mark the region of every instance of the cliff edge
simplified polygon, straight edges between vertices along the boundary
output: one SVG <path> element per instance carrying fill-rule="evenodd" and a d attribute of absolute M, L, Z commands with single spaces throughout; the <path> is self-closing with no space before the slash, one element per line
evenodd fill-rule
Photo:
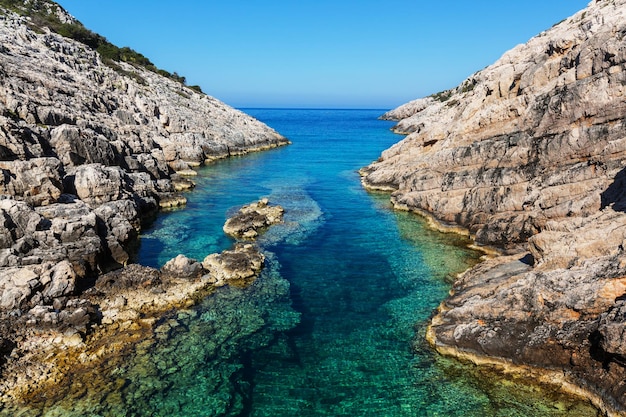
<path fill-rule="evenodd" d="M 572 390 L 582 390 L 607 412 L 626 416 L 626 257 L 624 250 L 626 234 L 626 202 L 624 183 L 626 176 L 626 0 L 594 0 L 587 8 L 503 55 L 496 63 L 470 76 L 459 87 L 405 104 L 382 117 L 399 121 L 394 130 L 408 136 L 381 155 L 380 159 L 362 170 L 363 184 L 372 189 L 391 190 L 394 206 L 432 216 L 445 225 L 463 226 L 479 244 L 498 247 L 504 254 L 469 270 L 455 283 L 451 297 L 443 303 L 430 328 L 429 337 L 440 351 L 506 367 L 529 366 L 560 375 L 559 381 Z"/>
<path fill-rule="evenodd" d="M 144 57 L 128 48 L 118 48 L 86 29 L 56 3 L 46 0 L 2 1 L 0 7 L 0 368 L 7 362 L 18 362 L 30 350 L 36 350 L 48 342 L 29 345 L 34 338 L 52 330 L 61 348 L 65 342 L 82 343 L 92 326 L 103 321 L 102 306 L 98 307 L 96 283 L 107 271 L 118 270 L 117 276 L 139 276 L 133 283 L 149 282 L 155 271 L 135 266 L 130 272 L 118 272 L 129 260 L 129 246 L 137 236 L 143 216 L 160 208 L 184 204 L 186 199 L 179 192 L 193 187 L 192 168 L 216 159 L 287 145 L 289 141 L 261 122 L 181 82 L 182 78 L 157 69 Z M 117 54 L 118 60 L 103 57 L 95 47 Z M 82 42 L 62 36 L 61 31 L 72 34 Z M 3 374 L 3 386 L 12 383 Z"/>

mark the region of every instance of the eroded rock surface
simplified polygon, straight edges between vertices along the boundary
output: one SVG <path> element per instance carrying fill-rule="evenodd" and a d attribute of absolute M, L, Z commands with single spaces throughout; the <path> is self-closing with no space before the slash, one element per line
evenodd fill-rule
<path fill-rule="evenodd" d="M 15 358 L 47 345 L 79 346 L 98 321 L 130 320 L 144 310 L 189 303 L 193 293 L 226 277 L 211 277 L 199 262 L 174 261 L 161 272 L 137 266 L 123 268 L 129 261 L 129 246 L 138 236 L 142 217 L 157 210 L 186 204 L 186 199 L 180 192 L 193 188 L 192 168 L 213 160 L 286 145 L 290 142 L 269 127 L 211 97 L 148 70 L 122 62 L 106 65 L 98 53 L 86 45 L 60 36 L 28 18 L 0 8 L 0 216 L 0 365 L 4 365 L 9 354 Z M 72 24 L 76 20 L 53 2 L 24 3 L 48 12 L 50 18 Z M 107 298 L 120 285 L 126 293 Z M 46 375 L 45 365 L 41 370 L 31 375 Z M 168 293 L 178 286 L 187 290 Z"/>
<path fill-rule="evenodd" d="M 583 388 L 604 410 L 626 414 L 626 386 L 623 338 L 626 327 L 622 306 L 626 291 L 624 170 L 626 166 L 626 48 L 626 1 L 593 0 L 586 9 L 510 51 L 492 65 L 476 73 L 454 89 L 409 103 L 383 116 L 399 121 L 395 130 L 408 136 L 383 154 L 379 161 L 362 170 L 363 182 L 369 188 L 391 190 L 395 207 L 432 215 L 443 223 L 465 226 L 479 244 L 497 247 L 512 256 L 495 258 L 465 273 L 433 322 L 430 334 L 433 342 L 442 352 L 487 358 L 511 364 L 536 366 L 562 373 L 567 381 Z"/>
<path fill-rule="evenodd" d="M 264 198 L 254 203 L 244 206 L 233 216 L 228 219 L 223 228 L 225 233 L 236 238 L 255 239 L 262 230 L 272 225 L 282 222 L 284 210 L 281 206 L 270 206 L 268 199 Z"/>
<path fill-rule="evenodd" d="M 188 174 L 190 166 L 197 166 L 208 160 L 274 147 L 288 143 L 282 136 L 256 120 L 212 98 L 189 89 L 177 82 L 141 68 L 119 62 L 120 72 L 104 64 L 98 54 L 84 45 L 43 29 L 43 34 L 30 28 L 28 19 L 6 11 L 0 17 L 0 79 L 4 88 L 0 92 L 0 199 L 0 268 L 20 268 L 69 261 L 79 281 L 88 276 L 92 280 L 101 272 L 126 263 L 129 259 L 127 244 L 138 235 L 141 215 L 161 207 L 183 206 L 186 200 L 179 192 L 193 187 L 193 181 L 176 174 L 176 169 Z M 32 287 L 29 292 L 23 287 L 11 289 L 10 281 L 0 283 L 6 293 L 0 294 L 6 303 L 16 308 L 45 290 L 45 285 Z M 52 3 L 48 8 L 70 23 L 74 19 Z"/>

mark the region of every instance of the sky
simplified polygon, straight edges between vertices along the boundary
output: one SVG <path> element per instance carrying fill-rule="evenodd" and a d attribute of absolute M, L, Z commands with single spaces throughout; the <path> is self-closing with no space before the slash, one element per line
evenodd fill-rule
<path fill-rule="evenodd" d="M 411 100 L 454 87 L 473 73 L 495 62 L 503 53 L 584 8 L 590 0 L 335 0 L 58 0 L 60 4 L 88 28 L 102 35 L 117 46 L 128 46 L 146 56 L 158 67 L 185 76 L 189 85 L 200 85 L 204 92 L 238 108 L 264 107 L 295 108 L 363 108 L 390 109 Z"/>

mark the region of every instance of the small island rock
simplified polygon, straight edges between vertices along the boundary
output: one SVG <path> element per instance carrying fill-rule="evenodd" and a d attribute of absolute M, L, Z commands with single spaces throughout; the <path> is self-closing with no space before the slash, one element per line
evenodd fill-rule
<path fill-rule="evenodd" d="M 251 239 L 255 239 L 259 234 L 260 230 L 281 222 L 284 214 L 284 209 L 280 206 L 270 206 L 268 198 L 263 198 L 257 202 L 244 206 L 233 216 L 227 220 L 223 228 L 225 233 L 236 238 Z"/>

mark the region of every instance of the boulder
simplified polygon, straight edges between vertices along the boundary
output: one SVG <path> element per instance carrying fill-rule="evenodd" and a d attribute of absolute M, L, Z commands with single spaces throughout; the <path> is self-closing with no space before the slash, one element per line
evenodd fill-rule
<path fill-rule="evenodd" d="M 224 285 L 230 282 L 247 281 L 254 278 L 258 275 L 262 268 L 265 258 L 258 248 L 251 244 L 237 244 L 233 250 L 226 250 L 218 254 L 212 254 L 208 256 L 203 260 L 202 265 L 216 282 L 217 286 Z"/>
<path fill-rule="evenodd" d="M 85 164 L 97 163 L 109 166 L 119 164 L 122 159 L 117 150 L 105 137 L 90 130 L 84 131 L 75 126 L 64 124 L 51 130 L 50 135 L 50 144 L 60 158 L 64 166 L 70 167 Z"/>
<path fill-rule="evenodd" d="M 4 194 L 10 195 L 23 200 L 32 205 L 36 206 L 50 204 L 57 201 L 63 191 L 61 171 L 61 164 L 59 160 L 55 158 L 38 158 L 25 161 L 16 160 L 12 161 L 0 161 L 0 190 Z"/>
<path fill-rule="evenodd" d="M 49 282 L 44 288 L 42 294 L 45 298 L 50 300 L 56 298 L 72 295 L 74 293 L 76 286 L 77 275 L 73 267 L 69 261 L 65 260 L 55 265 L 48 273 L 49 279 L 48 277 Z"/>
<path fill-rule="evenodd" d="M 74 180 L 73 185 L 77 196 L 83 201 L 95 207 L 108 202 L 118 200 L 129 197 L 127 190 L 127 184 L 128 178 L 123 170 L 118 167 L 109 167 L 98 164 L 80 165 L 74 172 Z"/>
<path fill-rule="evenodd" d="M 1 293 L 0 302 L 0 309 L 9 310 L 19 308 L 32 294 L 34 289 L 40 286 L 38 273 L 29 268 L 0 268 L 0 289 Z"/>
<path fill-rule="evenodd" d="M 191 259 L 181 254 L 167 262 L 161 269 L 161 272 L 165 275 L 182 278 L 196 278 L 204 274 L 204 269 L 202 264 L 194 259 Z"/>
<path fill-rule="evenodd" d="M 626 301 L 620 300 L 606 313 L 602 314 L 599 321 L 598 332 L 600 336 L 600 341 L 599 345 L 603 351 L 610 355 L 614 355 L 620 358 L 621 361 L 626 361 Z"/>

